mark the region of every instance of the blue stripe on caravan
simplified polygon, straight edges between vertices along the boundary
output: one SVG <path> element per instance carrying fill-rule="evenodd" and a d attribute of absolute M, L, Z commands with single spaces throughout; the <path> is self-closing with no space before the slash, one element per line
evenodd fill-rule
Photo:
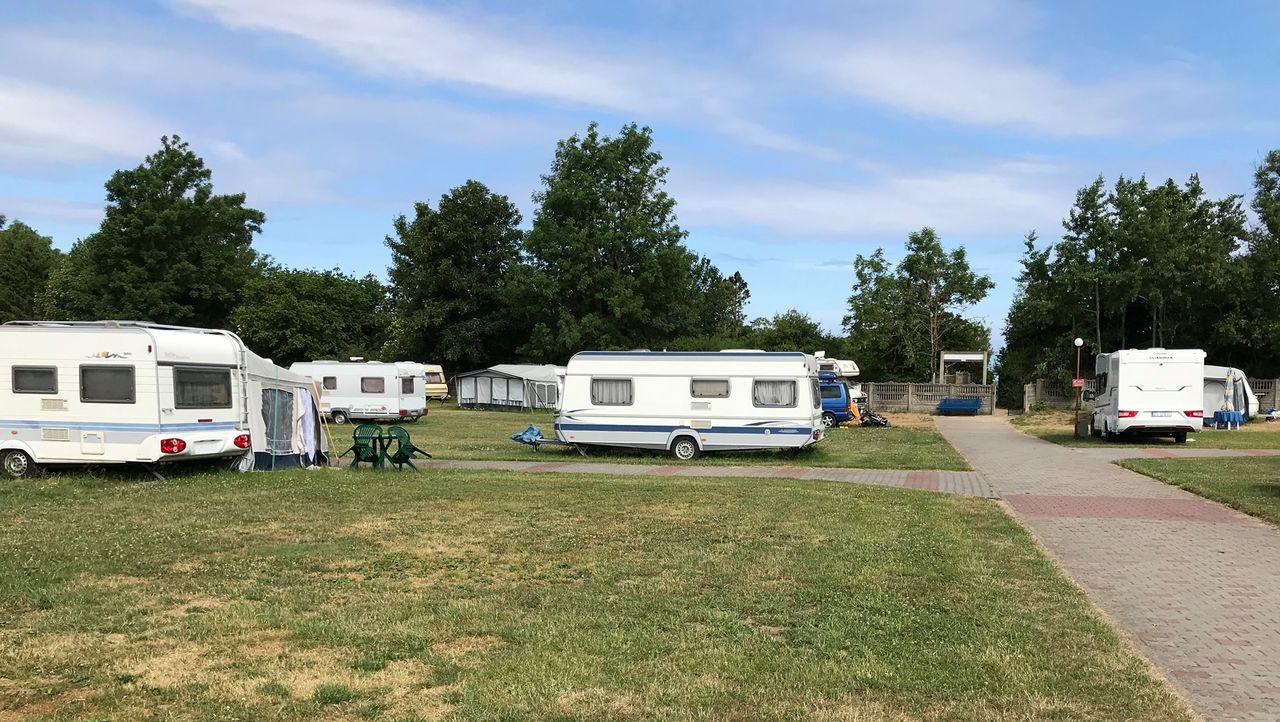
<path fill-rule="evenodd" d="M 193 431 L 234 429 L 237 422 L 183 423 L 162 424 L 150 423 L 102 422 L 66 422 L 54 419 L 40 421 L 30 420 L 8 420 L 0 419 L 0 427 L 19 428 L 64 428 L 89 431 Z"/>
<path fill-rule="evenodd" d="M 556 424 L 556 430 L 571 431 L 649 432 L 654 433 L 668 433 L 680 429 L 687 429 L 700 434 L 738 433 L 755 434 L 808 434 L 812 430 L 802 427 L 762 427 L 756 426 L 734 427 L 715 427 L 704 429 L 694 429 L 688 426 L 625 425 L 597 424 Z"/>

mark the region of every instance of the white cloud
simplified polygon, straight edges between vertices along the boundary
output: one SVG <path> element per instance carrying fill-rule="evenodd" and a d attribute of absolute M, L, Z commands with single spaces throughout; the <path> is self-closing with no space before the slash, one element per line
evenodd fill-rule
<path fill-rule="evenodd" d="M 1041 21 L 1026 5 L 998 0 L 973 7 L 968 3 L 939 5 L 928 0 L 906 0 L 895 15 L 860 17 L 857 29 L 797 28 L 782 32 L 769 44 L 784 67 L 818 86 L 810 90 L 833 92 L 908 114 L 966 125 L 1004 129 L 1054 137 L 1096 137 L 1132 134 L 1177 134 L 1204 125 L 1214 92 L 1210 83 L 1194 74 L 1185 57 L 1151 60 L 1140 65 L 1089 67 L 1098 60 L 1096 50 L 1072 55 L 1073 65 L 1045 60 L 1035 33 Z"/>
<path fill-rule="evenodd" d="M 865 183 L 819 183 L 786 179 L 744 180 L 717 178 L 693 180 L 672 179 L 672 194 L 679 200 L 678 213 L 684 227 L 758 227 L 783 237 L 867 238 L 877 236 L 902 236 L 927 224 L 943 235 L 1021 234 L 1036 227 L 1045 230 L 1056 226 L 1072 197 L 1070 184 L 1042 166 L 1014 163 L 979 170 L 885 175 Z"/>
<path fill-rule="evenodd" d="M 743 117 L 751 89 L 733 75 L 709 71 L 692 61 L 680 62 L 658 48 L 629 48 L 591 37 L 559 34 L 524 23 L 518 25 L 495 17 L 465 17 L 423 7 L 408 7 L 381 0 L 353 3 L 336 0 L 287 0 L 265 3 L 254 0 L 171 0 L 177 6 L 206 12 L 228 27 L 276 32 L 300 38 L 329 52 L 367 74 L 416 82 L 455 84 L 511 96 L 648 116 L 698 119 L 716 131 L 760 147 L 829 157 L 832 152 Z"/>
<path fill-rule="evenodd" d="M 152 149 L 163 132 L 161 124 L 151 116 L 112 101 L 80 95 L 44 85 L 0 77 L 0 159 L 19 160 L 85 161 L 107 157 L 141 156 Z"/>
<path fill-rule="evenodd" d="M 44 198 L 6 195 L 0 197 L 0 214 L 7 216 L 9 221 L 20 220 L 26 221 L 30 220 L 38 226 L 37 220 L 49 219 L 73 223 L 97 223 L 102 219 L 104 212 L 104 203 L 76 201 L 54 198 Z"/>

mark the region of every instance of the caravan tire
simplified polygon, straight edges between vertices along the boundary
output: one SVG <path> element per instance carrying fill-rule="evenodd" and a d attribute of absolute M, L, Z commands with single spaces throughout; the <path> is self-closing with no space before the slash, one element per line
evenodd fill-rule
<path fill-rule="evenodd" d="M 349 418 L 346 412 L 340 410 L 332 412 L 332 419 L 334 424 L 343 425 L 349 422 Z"/>
<path fill-rule="evenodd" d="M 696 441 L 691 436 L 680 436 L 672 444 L 670 449 L 673 456 L 677 459 L 683 461 L 690 461 L 696 459 L 700 454 L 700 449 Z"/>
<path fill-rule="evenodd" d="M 38 469 L 31 457 L 23 451 L 14 449 L 0 452 L 0 467 L 5 475 L 11 478 L 25 478 L 35 475 Z"/>

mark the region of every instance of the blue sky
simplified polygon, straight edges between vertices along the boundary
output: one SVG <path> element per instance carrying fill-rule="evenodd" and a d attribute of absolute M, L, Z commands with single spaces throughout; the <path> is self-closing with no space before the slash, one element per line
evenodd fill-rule
<path fill-rule="evenodd" d="M 798 307 L 834 330 L 845 312 L 854 255 L 882 247 L 896 261 L 907 232 L 930 224 L 948 244 L 965 244 L 975 267 L 993 277 L 997 290 L 973 311 L 1000 333 L 1026 231 L 1054 238 L 1078 188 L 1099 174 L 1183 178 L 1196 171 L 1212 194 L 1248 193 L 1253 166 L 1280 138 L 1280 4 L 1269 2 L 1020 3 L 1007 0 L 871 2 L 481 2 L 189 0 L 107 3 L 0 0 L 0 213 L 31 223 L 66 249 L 101 219 L 102 184 L 114 169 L 136 165 L 164 133 L 179 133 L 207 160 L 220 192 L 244 191 L 269 220 L 256 246 L 285 264 L 383 274 L 389 257 L 382 241 L 394 216 L 473 177 L 512 198 L 530 222 L 533 194 L 559 140 L 597 120 L 608 131 L 631 121 L 653 127 L 690 247 L 750 282 L 752 317 Z"/>

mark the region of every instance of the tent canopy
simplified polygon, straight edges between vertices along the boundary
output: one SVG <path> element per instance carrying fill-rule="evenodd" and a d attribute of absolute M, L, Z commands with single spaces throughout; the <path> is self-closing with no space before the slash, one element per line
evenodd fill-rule
<path fill-rule="evenodd" d="M 239 467 L 243 470 L 267 470 L 324 465 L 327 460 L 327 442 L 320 425 L 319 406 L 313 383 L 309 378 L 278 366 L 271 361 L 246 350 L 245 354 L 247 411 L 252 450 L 244 456 Z"/>
<path fill-rule="evenodd" d="M 492 367 L 456 375 L 458 405 L 464 408 L 555 408 L 559 398 L 559 379 L 565 369 L 551 365 L 501 364 Z"/>

